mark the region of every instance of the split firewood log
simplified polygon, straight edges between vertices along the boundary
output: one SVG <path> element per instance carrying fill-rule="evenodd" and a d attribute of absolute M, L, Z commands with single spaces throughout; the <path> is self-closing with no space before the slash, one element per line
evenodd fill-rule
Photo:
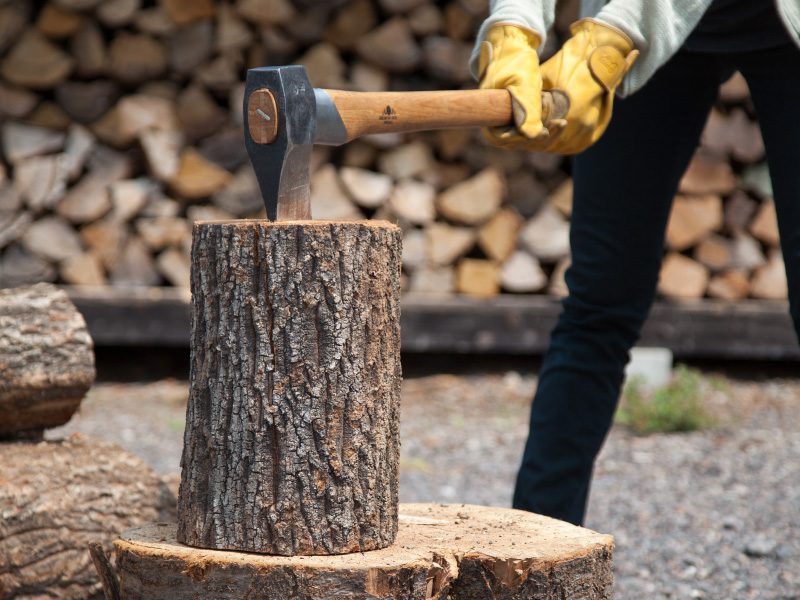
<path fill-rule="evenodd" d="M 501 269 L 499 264 L 493 261 L 476 259 L 464 259 L 459 262 L 456 271 L 456 285 L 459 292 L 465 295 L 481 299 L 490 299 L 500 294 Z"/>
<path fill-rule="evenodd" d="M 675 199 L 667 228 L 666 236 L 667 244 L 673 250 L 681 251 L 691 247 L 721 227 L 723 219 L 722 202 L 720 197 L 715 195 L 706 195 L 702 196 L 679 196 Z"/>
<path fill-rule="evenodd" d="M 27 30 L 9 52 L 0 65 L 0 74 L 4 79 L 13 84 L 34 89 L 47 89 L 52 88 L 66 80 L 73 68 L 74 62 L 72 58 L 51 42 L 35 29 L 31 28 Z"/>
<path fill-rule="evenodd" d="M 512 208 L 506 208 L 497 212 L 478 232 L 478 244 L 487 256 L 495 261 L 502 262 L 508 258 L 516 247 L 519 233 L 523 221 L 517 211 Z"/>
<path fill-rule="evenodd" d="M 769 199 L 761 205 L 749 228 L 751 234 L 769 246 L 777 247 L 780 241 L 775 203 Z"/>
<path fill-rule="evenodd" d="M 682 300 L 702 298 L 708 285 L 709 277 L 708 270 L 702 265 L 685 256 L 674 252 L 667 255 L 662 265 L 658 287 L 659 293 L 668 298 Z"/>
<path fill-rule="evenodd" d="M 696 153 L 680 183 L 680 192 L 684 194 L 694 194 L 698 195 L 715 194 L 728 195 L 736 188 L 736 178 L 728 162 L 724 159 L 712 153 L 700 151 Z"/>
<path fill-rule="evenodd" d="M 788 296 L 788 286 L 784 262 L 780 250 L 773 250 L 766 264 L 756 270 L 750 283 L 751 287 L 750 292 L 753 297 L 761 299 L 772 300 L 785 300 Z"/>
<path fill-rule="evenodd" d="M 739 270 L 731 270 L 714 276 L 709 282 L 708 289 L 708 295 L 713 298 L 731 301 L 744 299 L 748 296 L 750 289 L 750 283 L 746 272 Z"/>
<path fill-rule="evenodd" d="M 503 289 L 509 292 L 522 293 L 535 293 L 546 287 L 548 279 L 536 258 L 524 250 L 517 250 L 502 264 L 501 283 Z"/>
<path fill-rule="evenodd" d="M 533 255 L 543 262 L 551 263 L 559 261 L 568 256 L 570 251 L 569 240 L 569 224 L 559 211 L 550 206 L 544 206 L 538 213 L 525 224 L 521 231 L 520 236 L 523 245 L 527 247 Z"/>
<path fill-rule="evenodd" d="M 499 207 L 505 194 L 505 184 L 501 175 L 497 170 L 488 168 L 473 177 L 450 188 L 440 195 L 437 205 L 439 213 L 449 220 L 466 225 L 477 225 L 485 222 L 494 214 Z"/>

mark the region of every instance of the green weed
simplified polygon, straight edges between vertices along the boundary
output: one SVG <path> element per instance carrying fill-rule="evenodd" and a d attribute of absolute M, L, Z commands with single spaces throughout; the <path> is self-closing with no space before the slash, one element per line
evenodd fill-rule
<path fill-rule="evenodd" d="M 180 433 L 184 432 L 185 426 L 185 419 L 183 418 L 174 417 L 168 419 L 167 424 L 170 429 L 175 432 Z"/>
<path fill-rule="evenodd" d="M 419 457 L 400 458 L 400 469 L 408 471 L 415 471 L 427 474 L 432 474 L 435 470 L 431 463 L 423 458 Z"/>
<path fill-rule="evenodd" d="M 720 387 L 719 379 L 714 381 L 704 378 L 700 372 L 689 368 L 684 365 L 678 365 L 669 384 L 659 389 L 647 390 L 640 379 L 633 378 L 625 385 L 621 405 L 616 417 L 617 422 L 630 428 L 640 436 L 654 433 L 688 432 L 715 426 L 715 421 L 707 411 L 704 404 L 704 399 L 711 391 Z"/>

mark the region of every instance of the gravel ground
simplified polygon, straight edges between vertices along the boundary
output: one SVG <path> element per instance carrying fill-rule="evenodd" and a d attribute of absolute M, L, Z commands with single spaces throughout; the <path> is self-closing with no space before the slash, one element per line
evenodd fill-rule
<path fill-rule="evenodd" d="M 695 433 L 636 437 L 620 426 L 614 429 L 598 462 L 587 527 L 616 536 L 616 597 L 623 600 L 703 598 L 721 600 L 800 600 L 800 380 L 771 380 L 763 383 L 730 381 L 725 391 L 711 391 L 707 402 L 721 424 L 716 429 Z M 509 505 L 514 477 L 527 432 L 527 416 L 536 378 L 511 373 L 504 375 L 457 376 L 441 375 L 407 379 L 403 393 L 401 500 L 459 502 L 503 506 Z M 174 476 L 178 472 L 187 384 L 168 380 L 150 384 L 100 384 L 93 389 L 76 418 L 67 426 L 49 433 L 51 438 L 76 430 L 110 440 L 142 456 L 161 473 Z"/>

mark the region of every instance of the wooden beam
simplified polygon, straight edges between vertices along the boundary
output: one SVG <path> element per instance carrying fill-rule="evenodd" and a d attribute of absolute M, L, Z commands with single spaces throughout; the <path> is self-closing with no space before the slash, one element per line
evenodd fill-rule
<path fill-rule="evenodd" d="M 189 291 L 176 288 L 134 288 L 126 289 L 66 287 L 69 297 L 84 316 L 96 346 L 147 346 L 188 347 L 190 331 Z"/>
<path fill-rule="evenodd" d="M 407 353 L 462 353 L 541 354 L 547 347 L 550 333 L 561 309 L 559 300 L 539 295 L 503 295 L 489 302 L 458 297 L 435 297 L 407 294 L 402 303 L 402 348 Z M 773 360 L 799 360 L 800 352 L 785 302 L 750 300 L 733 303 L 711 300 L 687 302 L 657 302 L 644 328 L 641 345 L 667 347 L 683 358 L 707 358 Z M 169 288 L 89 291 L 67 287 L 69 295 L 84 315 L 97 346 L 189 346 L 189 298 L 187 292 Z"/>
<path fill-rule="evenodd" d="M 504 295 L 487 302 L 455 297 L 445 301 L 420 297 L 405 296 L 403 304 L 402 337 L 403 350 L 407 352 L 506 353 L 510 354 L 543 353 L 549 342 L 549 336 L 561 310 L 560 301 L 542 296 L 518 296 Z M 800 358 L 800 353 L 786 302 L 748 301 L 729 303 L 721 301 L 704 300 L 687 302 L 656 302 L 644 327 L 640 346 L 668 347 L 679 357 L 780 360 Z"/>

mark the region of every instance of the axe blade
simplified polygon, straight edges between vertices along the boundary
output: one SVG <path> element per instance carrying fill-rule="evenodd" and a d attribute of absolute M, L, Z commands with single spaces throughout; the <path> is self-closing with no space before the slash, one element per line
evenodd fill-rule
<path fill-rule="evenodd" d="M 265 205 L 268 220 L 300 220 L 311 219 L 310 196 L 310 163 L 316 125 L 316 103 L 314 90 L 303 67 L 299 66 L 263 67 L 248 70 L 244 98 L 244 126 L 245 144 L 255 171 Z M 265 110 L 250 101 L 259 90 L 268 90 L 274 102 L 274 110 Z M 272 131 L 272 136 L 254 138 L 254 133 L 268 124 Z M 278 123 L 267 123 L 275 119 Z"/>

